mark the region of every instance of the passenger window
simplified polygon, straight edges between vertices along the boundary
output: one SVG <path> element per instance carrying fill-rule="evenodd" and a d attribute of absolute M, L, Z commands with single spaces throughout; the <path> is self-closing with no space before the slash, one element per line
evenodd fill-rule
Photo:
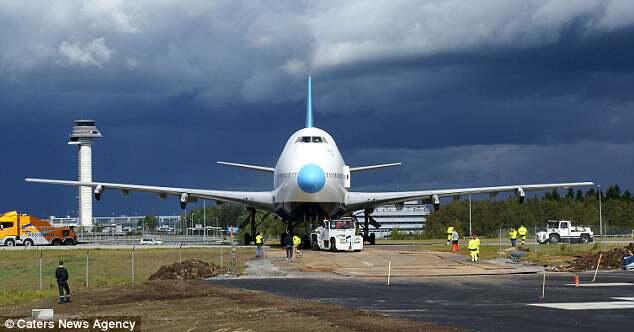
<path fill-rule="evenodd" d="M 13 222 L 0 222 L 0 229 L 9 228 L 13 227 Z"/>
<path fill-rule="evenodd" d="M 312 137 L 312 142 L 315 143 L 322 143 L 322 138 L 320 137 Z"/>

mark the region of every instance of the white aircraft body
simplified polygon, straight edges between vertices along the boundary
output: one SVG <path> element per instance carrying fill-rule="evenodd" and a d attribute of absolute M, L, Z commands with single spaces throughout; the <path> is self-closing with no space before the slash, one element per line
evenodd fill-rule
<path fill-rule="evenodd" d="M 86 182 L 28 178 L 26 182 L 32 182 L 76 186 L 88 186 L 93 188 L 97 201 L 106 190 L 120 190 L 127 194 L 132 191 L 157 193 L 163 198 L 170 195 L 179 197 L 182 209 L 189 202 L 203 199 L 242 204 L 251 211 L 251 234 L 255 234 L 255 209 L 265 210 L 276 214 L 292 227 L 308 219 L 337 217 L 360 210 L 365 210 L 364 235 L 368 239 L 368 223 L 379 226 L 369 215 L 375 207 L 391 203 L 401 207 L 405 201 L 419 200 L 432 204 L 438 209 L 442 197 L 487 193 L 514 192 L 520 201 L 524 200 L 526 192 L 582 186 L 592 186 L 592 182 L 536 184 L 454 189 L 441 189 L 399 192 L 360 192 L 350 191 L 351 173 L 401 165 L 396 163 L 357 167 L 351 167 L 346 164 L 332 136 L 323 130 L 313 127 L 311 81 L 309 76 L 307 105 L 306 126 L 293 134 L 288 140 L 274 168 L 243 164 L 223 162 L 219 163 L 273 174 L 273 191 L 228 191 L 155 186 L 100 182 Z M 249 234 L 246 242 L 250 241 Z"/>

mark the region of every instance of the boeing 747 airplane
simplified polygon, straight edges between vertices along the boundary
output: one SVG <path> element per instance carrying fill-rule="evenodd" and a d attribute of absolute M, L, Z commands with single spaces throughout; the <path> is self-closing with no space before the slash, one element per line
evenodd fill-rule
<path fill-rule="evenodd" d="M 98 201 L 106 190 L 120 190 L 126 193 L 133 191 L 157 193 L 162 199 L 169 195 L 179 197 L 181 208 L 185 208 L 187 203 L 202 199 L 242 204 L 250 211 L 251 235 L 254 236 L 256 229 L 256 209 L 269 211 L 279 216 L 291 229 L 300 223 L 318 218 L 336 218 L 362 209 L 365 213 L 365 220 L 362 224 L 364 237 L 367 241 L 373 240 L 369 232 L 369 225 L 381 226 L 369 216 L 375 207 L 387 204 L 396 204 L 399 208 L 405 201 L 419 200 L 433 205 L 436 210 L 440 207 L 440 197 L 487 193 L 514 192 L 520 202 L 524 200 L 526 192 L 582 186 L 592 186 L 593 182 L 584 182 L 516 185 L 455 189 L 441 189 L 399 192 L 360 192 L 350 191 L 351 175 L 357 172 L 373 170 L 399 165 L 401 163 L 392 163 L 357 167 L 353 167 L 346 164 L 332 136 L 322 129 L 314 127 L 313 122 L 311 78 L 309 76 L 305 128 L 299 130 L 290 136 L 283 149 L 275 167 L 258 166 L 238 163 L 217 162 L 221 164 L 269 173 L 273 176 L 273 189 L 269 191 L 228 191 L 154 186 L 101 182 L 87 182 L 26 178 L 27 182 L 93 187 L 95 197 Z M 252 239 L 248 233 L 245 240 L 248 244 Z"/>

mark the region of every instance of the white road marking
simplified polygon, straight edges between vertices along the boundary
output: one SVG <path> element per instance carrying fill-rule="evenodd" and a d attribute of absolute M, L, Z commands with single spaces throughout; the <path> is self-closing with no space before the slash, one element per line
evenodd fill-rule
<path fill-rule="evenodd" d="M 429 311 L 426 309 L 394 309 L 376 310 L 372 309 L 369 311 L 381 312 L 390 313 L 395 312 L 393 313 L 402 312 L 422 312 Z"/>
<path fill-rule="evenodd" d="M 369 267 L 373 267 L 374 266 L 373 264 L 366 261 L 361 261 L 361 263 Z"/>
<path fill-rule="evenodd" d="M 629 301 L 634 301 L 634 297 L 613 297 L 612 299 L 618 300 Z"/>
<path fill-rule="evenodd" d="M 609 287 L 628 286 L 633 286 L 634 284 L 634 283 L 590 283 L 586 284 L 579 284 L 578 287 Z M 575 284 L 566 284 L 566 286 L 575 286 Z"/>
<path fill-rule="evenodd" d="M 625 301 L 621 302 L 613 301 L 615 302 L 589 302 L 567 303 L 550 303 L 528 304 L 529 306 L 533 306 L 550 308 L 566 310 L 595 310 L 618 309 L 634 309 L 634 302 Z"/>

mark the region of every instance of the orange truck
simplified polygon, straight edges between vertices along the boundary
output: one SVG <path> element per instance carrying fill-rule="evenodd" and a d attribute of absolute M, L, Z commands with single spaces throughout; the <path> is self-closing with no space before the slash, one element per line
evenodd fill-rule
<path fill-rule="evenodd" d="M 39 245 L 51 245 L 55 246 L 64 245 L 73 245 L 77 244 L 77 235 L 73 228 L 68 226 L 56 227 L 51 225 L 48 221 L 39 219 L 25 214 L 21 214 L 16 211 L 10 211 L 0 216 L 0 245 L 9 246 L 22 245 L 26 246 Z"/>

